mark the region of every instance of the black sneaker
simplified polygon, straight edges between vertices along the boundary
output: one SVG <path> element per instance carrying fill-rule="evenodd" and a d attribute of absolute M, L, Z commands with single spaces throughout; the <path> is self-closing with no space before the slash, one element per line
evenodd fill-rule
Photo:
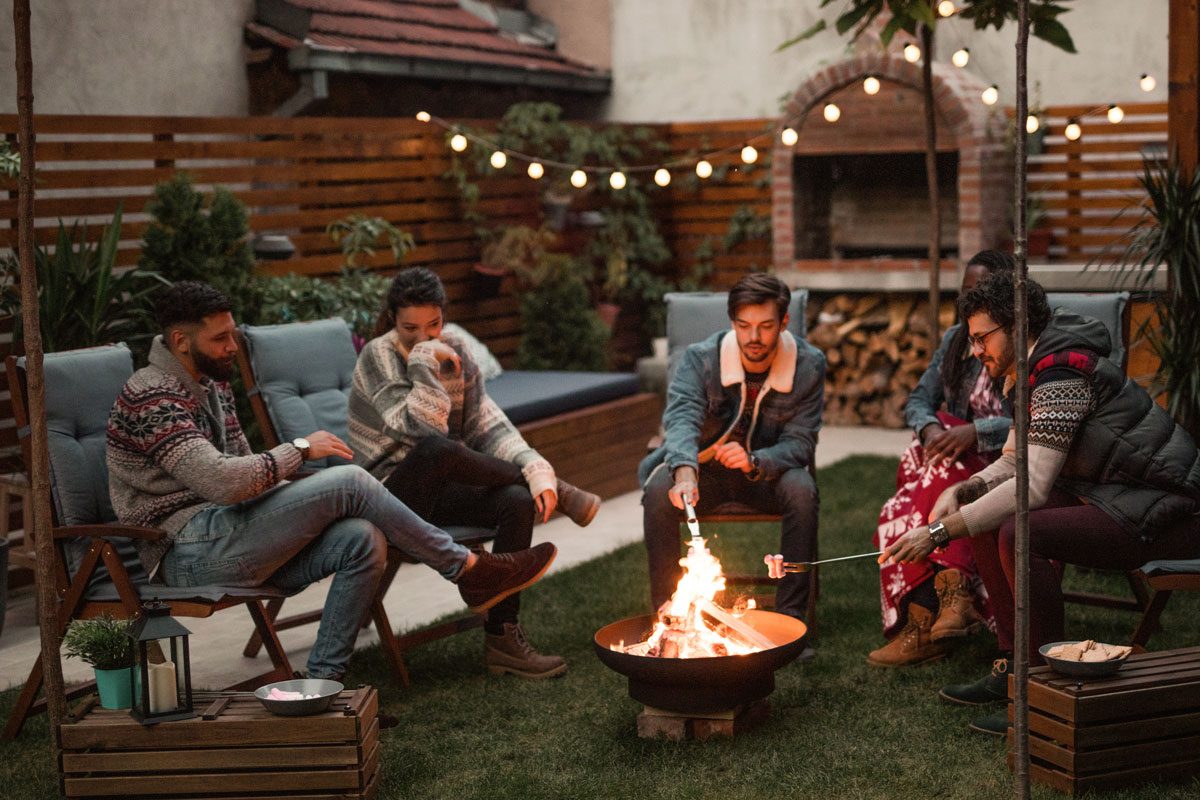
<path fill-rule="evenodd" d="M 542 577 L 556 557 L 557 550 L 553 544 L 546 542 L 531 548 L 511 553 L 497 554 L 481 552 L 473 566 L 468 569 L 457 580 L 460 595 L 473 613 L 484 613 L 502 600 L 530 586 Z"/>
<path fill-rule="evenodd" d="M 983 734 L 996 737 L 1006 736 L 1009 726 L 1007 707 L 1004 711 L 996 712 L 972 720 L 968 726 L 970 730 Z"/>
<path fill-rule="evenodd" d="M 939 696 L 947 702 L 971 706 L 984 705 L 1008 700 L 1008 677 L 1009 667 L 1007 658 L 995 659 L 991 674 L 973 682 L 965 684 L 954 684 L 943 687 L 939 692 Z"/>

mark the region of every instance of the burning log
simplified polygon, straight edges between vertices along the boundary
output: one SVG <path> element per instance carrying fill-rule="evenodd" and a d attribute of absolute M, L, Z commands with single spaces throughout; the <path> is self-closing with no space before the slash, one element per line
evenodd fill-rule
<path fill-rule="evenodd" d="M 710 600 L 702 604 L 701 610 L 734 632 L 748 643 L 758 649 L 769 649 L 775 646 L 775 643 L 748 624 L 734 616 Z"/>

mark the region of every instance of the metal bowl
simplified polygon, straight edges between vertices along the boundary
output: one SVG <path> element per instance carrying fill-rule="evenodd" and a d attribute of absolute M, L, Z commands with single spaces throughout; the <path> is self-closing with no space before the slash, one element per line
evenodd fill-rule
<path fill-rule="evenodd" d="M 306 716 L 321 713 L 328 709 L 337 695 L 344 690 L 344 685 L 336 681 L 321 679 L 294 679 L 268 684 L 256 689 L 254 694 L 268 711 L 275 715 L 286 716 Z M 299 700 L 271 700 L 267 696 L 273 688 L 282 691 L 298 692 L 305 695 L 317 694 L 318 697 Z"/>
<path fill-rule="evenodd" d="M 1047 654 L 1050 649 L 1062 645 L 1077 644 L 1079 640 L 1070 640 L 1045 644 L 1039 648 L 1039 652 L 1048 666 L 1060 674 L 1078 677 L 1099 677 L 1113 674 L 1119 670 L 1128 656 L 1104 661 L 1094 662 L 1069 661 L 1052 657 Z"/>

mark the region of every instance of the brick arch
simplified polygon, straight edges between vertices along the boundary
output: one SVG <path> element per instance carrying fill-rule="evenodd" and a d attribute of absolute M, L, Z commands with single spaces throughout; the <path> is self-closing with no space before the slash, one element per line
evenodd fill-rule
<path fill-rule="evenodd" d="M 1011 191 L 1011 165 L 1004 143 L 1002 114 L 997 106 L 987 107 L 979 98 L 986 86 L 968 71 L 937 62 L 932 68 L 935 105 L 939 120 L 949 125 L 958 150 L 959 257 L 963 261 L 979 250 L 1000 245 L 1006 231 Z M 922 92 L 921 64 L 912 64 L 895 54 L 879 52 L 854 56 L 818 70 L 799 87 L 785 107 L 785 113 L 777 125 L 772 164 L 773 260 L 776 270 L 792 269 L 795 265 L 794 230 L 794 149 L 781 143 L 778 133 L 788 126 L 801 130 L 809 114 L 831 95 L 871 75 Z"/>

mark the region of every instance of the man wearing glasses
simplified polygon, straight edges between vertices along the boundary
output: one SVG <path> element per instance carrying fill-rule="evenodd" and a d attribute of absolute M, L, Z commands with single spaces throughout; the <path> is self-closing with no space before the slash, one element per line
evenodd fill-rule
<path fill-rule="evenodd" d="M 1030 659 L 1040 663 L 1039 646 L 1064 639 L 1063 601 L 1057 562 L 1110 570 L 1133 570 L 1150 561 L 1200 558 L 1200 457 L 1194 439 L 1108 358 L 1111 349 L 1109 335 L 1102 322 L 1061 309 L 1052 314 L 1042 287 L 1029 280 L 1030 401 L 1028 442 L 1029 500 Z M 1015 433 L 1011 432 L 1000 459 L 972 477 L 944 491 L 933 510 L 930 525 L 912 529 L 881 554 L 880 563 L 917 562 L 955 538 L 970 535 L 980 575 L 991 599 L 1002 654 L 991 674 L 971 684 L 946 686 L 940 697 L 957 704 L 980 705 L 1007 700 L 1007 656 L 1012 654 L 1014 631 Z M 993 378 L 1004 377 L 1007 395 L 1016 379 L 1014 292 L 1012 273 L 996 273 L 959 298 L 960 317 L 968 322 L 972 352 Z M 1005 711 L 976 720 L 970 727 L 981 732 L 1004 736 L 1008 719 Z"/>

